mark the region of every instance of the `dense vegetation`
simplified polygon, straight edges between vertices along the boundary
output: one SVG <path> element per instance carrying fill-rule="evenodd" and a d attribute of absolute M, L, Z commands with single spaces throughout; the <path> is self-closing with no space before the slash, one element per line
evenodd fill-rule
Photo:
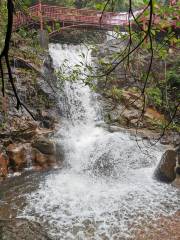
<path fill-rule="evenodd" d="M 0 48 L 1 50 L 4 44 L 5 35 L 6 27 L 7 17 L 7 13 L 6 8 L 5 1 L 0 1 L 0 30 L 1 28 L 0 33 Z"/>
<path fill-rule="evenodd" d="M 106 3 L 106 1 L 105 0 L 101 1 L 103 0 L 42 0 L 42 2 L 52 4 L 60 5 L 69 7 L 84 8 L 92 8 L 100 10 L 102 10 Z M 117 1 L 112 1 L 112 3 L 107 5 L 107 10 L 118 11 L 124 11 L 128 10 L 128 1 L 126 0 L 115 0 Z M 143 3 L 143 1 L 141 0 L 135 0 L 137 1 L 133 1 L 134 8 L 135 7 L 140 7 Z M 29 6 L 36 3 L 38 1 L 36 0 L 25 0 L 24 3 L 28 6 Z"/>

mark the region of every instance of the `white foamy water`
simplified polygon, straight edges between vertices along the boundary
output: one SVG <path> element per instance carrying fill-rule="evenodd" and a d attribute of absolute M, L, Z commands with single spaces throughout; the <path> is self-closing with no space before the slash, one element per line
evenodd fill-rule
<path fill-rule="evenodd" d="M 169 185 L 159 183 L 153 179 L 153 173 L 155 166 L 160 159 L 164 148 L 159 145 L 147 150 L 144 145 L 140 146 L 149 154 L 144 154 L 138 147 L 135 141 L 129 134 L 123 133 L 109 133 L 100 127 L 96 127 L 98 121 L 102 121 L 96 97 L 91 91 L 88 86 L 84 86 L 82 82 L 65 82 L 63 90 L 60 94 L 60 104 L 62 111 L 63 121 L 58 134 L 59 140 L 65 152 L 65 160 L 67 167 L 55 174 L 48 175 L 36 191 L 27 195 L 27 205 L 22 216 L 35 219 L 44 223 L 44 224 L 55 239 L 77 239 L 81 240 L 88 239 L 128 239 L 132 237 L 132 226 L 161 214 L 169 214 L 178 209 L 179 205 L 178 193 L 174 188 Z M 64 45 L 50 45 L 50 53 L 53 58 L 55 67 L 58 69 L 66 57 L 70 62 L 71 66 L 77 64 L 82 59 L 78 56 L 80 52 L 87 53 L 86 48 L 80 46 Z M 87 58 L 87 62 L 91 61 L 90 54 Z"/>

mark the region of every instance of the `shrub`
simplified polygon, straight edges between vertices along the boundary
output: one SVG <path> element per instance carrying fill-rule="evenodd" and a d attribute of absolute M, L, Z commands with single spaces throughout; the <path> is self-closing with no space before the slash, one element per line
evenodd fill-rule
<path fill-rule="evenodd" d="M 148 88 L 147 88 L 146 92 L 148 100 L 148 103 L 151 104 L 156 105 L 154 106 L 158 107 L 162 106 L 162 94 L 159 88 L 157 87 L 150 87 Z"/>

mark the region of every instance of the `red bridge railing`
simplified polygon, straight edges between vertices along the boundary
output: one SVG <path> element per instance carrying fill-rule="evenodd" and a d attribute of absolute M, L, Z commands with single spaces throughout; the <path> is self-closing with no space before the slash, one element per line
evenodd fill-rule
<path fill-rule="evenodd" d="M 103 25 L 114 26 L 119 25 L 123 25 L 128 23 L 128 15 L 127 13 L 123 13 L 105 12 L 102 17 L 102 12 L 100 11 L 85 9 L 81 9 L 69 8 L 57 6 L 51 6 L 44 4 L 38 4 L 29 8 L 27 13 L 17 12 L 15 16 L 14 15 L 14 20 L 13 29 L 15 30 L 20 27 L 34 22 L 36 21 L 40 21 L 40 17 L 44 20 L 48 20 L 64 22 L 70 22 L 77 25 L 78 23 L 81 24 Z"/>

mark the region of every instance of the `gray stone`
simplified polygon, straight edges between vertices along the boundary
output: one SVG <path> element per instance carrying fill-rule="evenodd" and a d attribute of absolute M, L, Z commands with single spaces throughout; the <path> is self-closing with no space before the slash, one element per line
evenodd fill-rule
<path fill-rule="evenodd" d="M 157 180 L 164 182 L 171 182 L 175 180 L 176 176 L 175 170 L 176 164 L 176 158 L 177 154 L 176 151 L 172 150 L 167 150 L 163 155 L 156 169 L 155 170 L 154 175 Z"/>
<path fill-rule="evenodd" d="M 121 105 L 117 105 L 119 106 L 115 106 L 117 107 L 109 113 L 110 115 L 110 119 L 112 122 L 117 121 L 118 121 L 123 110 L 123 106 Z"/>
<path fill-rule="evenodd" d="M 128 110 L 130 109 L 125 109 L 125 110 L 122 115 L 124 116 L 122 117 L 124 117 L 129 121 L 136 119 L 140 118 L 139 117 L 139 111 L 135 109 L 132 109 Z"/>
<path fill-rule="evenodd" d="M 114 132 L 125 132 L 127 131 L 123 128 L 116 126 L 111 126 L 113 125 L 109 126 L 109 131 L 113 133 Z"/>

